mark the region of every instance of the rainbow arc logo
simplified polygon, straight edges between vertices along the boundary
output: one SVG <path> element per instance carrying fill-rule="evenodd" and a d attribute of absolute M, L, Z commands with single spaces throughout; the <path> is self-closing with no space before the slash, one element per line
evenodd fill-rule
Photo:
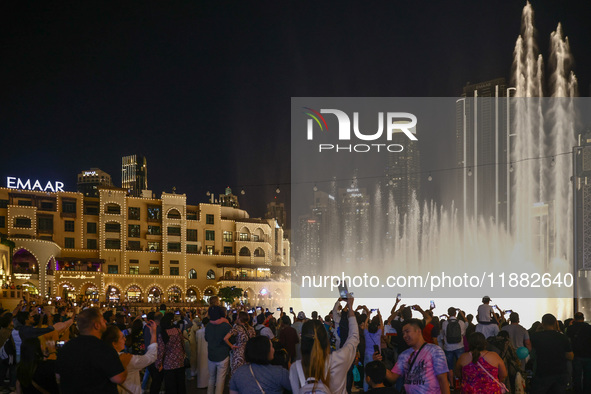
<path fill-rule="evenodd" d="M 308 111 L 304 111 L 303 113 L 311 117 L 319 126 L 322 132 L 323 131 L 325 127 L 327 132 L 328 130 L 327 124 L 323 116 L 318 112 L 308 107 L 301 107 Z M 319 121 L 322 120 L 322 123 Z M 323 126 L 322 124 L 324 124 L 324 128 Z"/>

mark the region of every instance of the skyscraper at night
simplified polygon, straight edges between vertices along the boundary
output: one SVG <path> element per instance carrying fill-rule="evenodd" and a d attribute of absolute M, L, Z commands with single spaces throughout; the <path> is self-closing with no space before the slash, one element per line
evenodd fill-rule
<path fill-rule="evenodd" d="M 142 190 L 148 190 L 147 181 L 147 162 L 145 157 L 141 155 L 131 155 L 122 157 L 122 188 L 128 190 L 128 195 L 138 197 L 142 195 Z"/>
<path fill-rule="evenodd" d="M 420 168 L 420 155 L 418 141 L 409 141 L 407 137 L 401 133 L 393 134 L 392 141 L 393 144 L 399 144 L 404 146 L 404 150 L 398 153 L 388 155 L 388 165 L 386 171 L 386 176 L 388 180 L 388 184 L 392 191 L 394 202 L 398 208 L 401 215 L 406 214 L 412 201 L 413 195 L 418 199 L 420 196 L 420 185 L 421 179 Z"/>
<path fill-rule="evenodd" d="M 456 110 L 456 137 L 457 193 L 455 198 L 458 203 L 460 218 L 466 214 L 466 218 L 482 217 L 487 221 L 492 218 L 495 223 L 505 223 L 507 202 L 507 131 L 507 112 L 506 107 L 507 85 L 503 77 L 492 80 L 474 84 L 467 84 L 463 89 L 462 98 L 457 101 Z"/>

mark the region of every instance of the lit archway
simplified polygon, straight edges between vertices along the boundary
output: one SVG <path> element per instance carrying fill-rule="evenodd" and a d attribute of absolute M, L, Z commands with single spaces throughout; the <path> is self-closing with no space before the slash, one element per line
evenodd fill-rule
<path fill-rule="evenodd" d="M 88 283 L 84 285 L 83 285 L 81 289 L 80 294 L 82 297 L 83 301 L 88 301 L 96 303 L 98 303 L 99 299 L 99 293 L 98 289 L 96 285 L 92 283 Z"/>
<path fill-rule="evenodd" d="M 111 285 L 110 284 L 107 288 L 106 294 L 106 298 L 109 302 L 113 302 L 118 303 L 120 300 L 121 295 L 121 291 L 118 287 Z"/>
<path fill-rule="evenodd" d="M 189 302 L 197 302 L 198 298 L 198 293 L 195 289 L 191 288 L 189 288 L 186 293 L 186 301 Z"/>
<path fill-rule="evenodd" d="M 24 292 L 28 292 L 30 294 L 38 295 L 39 293 L 39 292 L 36 286 L 33 284 L 29 282 L 27 282 L 22 285 L 22 288 Z"/>
<path fill-rule="evenodd" d="M 147 297 L 148 301 L 149 302 L 154 303 L 158 303 L 162 302 L 162 296 L 163 294 L 162 289 L 157 286 L 153 286 L 149 288 Z"/>
<path fill-rule="evenodd" d="M 20 249 L 14 253 L 12 263 L 12 270 L 13 274 L 38 274 L 38 262 L 36 257 L 32 253 L 27 250 L 23 248 L 24 249 Z"/>
<path fill-rule="evenodd" d="M 139 302 L 141 301 L 142 291 L 140 287 L 136 285 L 132 285 L 128 287 L 126 291 L 126 295 L 127 301 L 132 302 Z"/>
<path fill-rule="evenodd" d="M 181 302 L 182 300 L 182 293 L 180 288 L 176 286 L 173 286 L 168 289 L 167 294 L 168 298 L 168 302 Z"/>

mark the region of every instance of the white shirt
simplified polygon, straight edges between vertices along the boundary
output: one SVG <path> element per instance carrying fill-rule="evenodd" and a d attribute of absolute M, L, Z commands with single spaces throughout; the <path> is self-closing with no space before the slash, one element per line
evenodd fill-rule
<path fill-rule="evenodd" d="M 123 385 L 124 387 L 134 394 L 142 394 L 141 382 L 139 374 L 140 370 L 155 362 L 157 357 L 158 343 L 151 343 L 148 347 L 144 355 L 133 355 L 126 369 L 128 373 L 127 377 Z M 119 393 L 128 393 L 119 387 L 118 388 Z"/>
<path fill-rule="evenodd" d="M 328 358 L 330 378 L 330 389 L 333 394 L 346 394 L 346 376 L 354 360 L 359 342 L 359 332 L 356 317 L 348 317 L 349 327 L 349 332 L 347 340 L 339 350 L 333 351 Z M 296 368 L 294 368 L 295 362 L 290 369 L 289 376 L 293 392 L 297 392 L 301 386 Z"/>
<path fill-rule="evenodd" d="M 490 322 L 491 320 L 491 312 L 493 311 L 493 307 L 490 305 L 486 304 L 482 304 L 478 307 L 478 311 L 477 322 Z"/>

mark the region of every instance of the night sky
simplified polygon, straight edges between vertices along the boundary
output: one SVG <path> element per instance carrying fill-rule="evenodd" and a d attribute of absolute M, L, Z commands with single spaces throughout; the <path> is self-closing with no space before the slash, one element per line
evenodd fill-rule
<path fill-rule="evenodd" d="M 74 192 L 77 173 L 95 166 L 111 174 L 116 185 L 120 185 L 121 155 L 144 154 L 148 161 L 148 187 L 156 192 L 176 190 L 187 194 L 189 203 L 205 202 L 207 189 L 220 194 L 228 184 L 238 193 L 243 185 L 247 191 L 240 204 L 254 216 L 263 216 L 266 202 L 274 198 L 276 185 L 282 185 L 277 200 L 289 203 L 290 159 L 290 98 L 301 96 L 458 97 L 464 84 L 503 76 L 510 80 L 513 48 L 519 32 L 523 1 L 465 1 L 287 2 L 120 2 L 106 6 L 103 2 L 43 3 L 18 2 L 10 7 L 4 2 L 0 11 L 1 50 L 0 63 L 0 186 L 6 186 L 6 176 L 62 181 Z M 560 21 L 570 41 L 581 96 L 588 96 L 591 77 L 591 3 L 587 1 L 533 1 L 540 51 L 547 60 L 549 35 Z"/>

